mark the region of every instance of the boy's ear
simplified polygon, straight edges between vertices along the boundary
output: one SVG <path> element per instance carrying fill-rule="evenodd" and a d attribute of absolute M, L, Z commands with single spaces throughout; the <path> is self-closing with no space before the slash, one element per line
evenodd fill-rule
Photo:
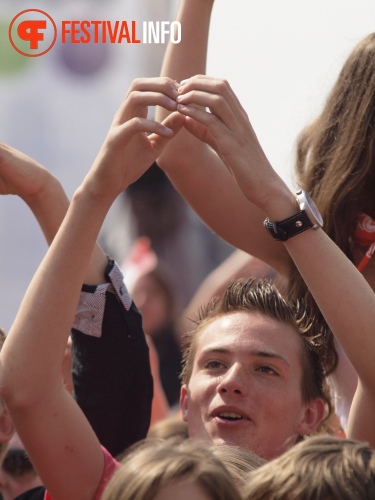
<path fill-rule="evenodd" d="M 300 422 L 296 430 L 297 434 L 302 435 L 311 435 L 322 421 L 324 417 L 325 411 L 325 405 L 324 401 L 320 398 L 316 398 L 309 402 L 306 406 Z"/>
<path fill-rule="evenodd" d="M 180 395 L 180 406 L 182 414 L 182 418 L 184 422 L 188 422 L 188 402 L 189 404 L 188 392 L 186 384 L 183 384 L 181 388 Z"/>

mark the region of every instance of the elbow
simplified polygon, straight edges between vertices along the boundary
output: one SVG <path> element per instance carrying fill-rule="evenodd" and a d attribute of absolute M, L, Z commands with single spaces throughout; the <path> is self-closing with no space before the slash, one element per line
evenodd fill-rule
<path fill-rule="evenodd" d="M 1 359 L 0 372 L 0 397 L 6 404 L 8 408 L 20 405 L 21 401 L 20 395 L 21 391 L 17 382 L 18 377 L 17 374 L 14 374 L 12 368 L 8 366 L 6 360 Z"/>
<path fill-rule="evenodd" d="M 0 366 L 0 397 L 5 403 L 7 407 L 10 411 L 15 410 L 24 410 L 34 405 L 36 400 L 36 395 L 31 383 L 30 377 L 24 377 L 22 368 L 16 367 L 14 363 L 7 363 L 7 360 L 2 358 Z"/>

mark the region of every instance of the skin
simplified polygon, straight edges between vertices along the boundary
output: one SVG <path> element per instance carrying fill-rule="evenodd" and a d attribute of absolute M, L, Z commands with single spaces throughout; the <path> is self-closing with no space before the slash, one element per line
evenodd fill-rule
<path fill-rule="evenodd" d="M 243 160 L 250 169 L 252 164 L 262 160 L 262 150 L 249 149 L 249 139 L 255 136 L 245 111 L 241 106 L 236 96 L 231 95 L 228 125 L 223 135 L 224 142 L 232 149 L 224 151 L 223 144 L 212 140 L 212 130 L 199 127 L 198 122 L 187 119 L 186 128 L 172 141 L 166 147 L 158 159 L 158 164 L 166 173 L 176 187 L 207 225 L 233 246 L 263 260 L 284 276 L 289 277 L 291 260 L 284 247 L 274 242 L 262 228 L 262 224 L 267 214 L 256 204 L 247 199 L 234 178 L 231 171 L 226 168 L 230 159 L 238 158 Z M 160 74 L 182 82 L 194 75 L 204 75 L 206 71 L 206 63 L 209 29 L 214 0 L 181 0 L 176 18 L 183 27 L 183 37 L 180 44 L 168 44 Z M 196 109 L 204 105 L 201 92 L 187 94 L 192 88 L 184 86 L 180 90 L 179 104 L 188 105 L 193 101 L 193 105 Z M 220 85 L 222 81 L 216 78 L 217 86 L 213 93 L 213 98 L 217 100 L 216 107 L 222 105 Z M 156 110 L 156 119 L 161 120 L 167 116 L 168 110 L 159 106 Z M 218 116 L 214 110 L 215 117 L 223 118 L 223 112 Z"/>
<path fill-rule="evenodd" d="M 358 375 L 358 384 L 349 412 L 347 437 L 366 441 L 375 447 L 375 432 L 373 422 L 373 414 L 375 407 L 375 380 L 373 367 L 374 349 L 375 295 L 366 280 L 322 229 L 308 230 L 286 241 L 283 245 L 294 262 L 310 290 L 331 330 L 342 347 Z M 211 146 L 231 173 L 244 196 L 266 214 L 271 221 L 279 221 L 294 215 L 297 209 L 295 195 L 272 168 L 260 145 L 244 110 L 227 82 L 221 79 L 197 75 L 182 83 L 179 89 L 178 110 L 186 116 L 185 126 L 193 135 Z"/>
<path fill-rule="evenodd" d="M 95 494 L 103 468 L 103 454 L 95 435 L 74 401 L 62 385 L 60 369 L 68 334 L 83 280 L 102 223 L 114 199 L 147 169 L 183 124 L 191 133 L 214 148 L 246 198 L 274 221 L 296 214 L 295 196 L 271 167 L 246 116 L 241 113 L 240 125 L 233 118 L 241 108 L 228 83 L 223 80 L 197 76 L 183 84 L 177 109 L 183 116 L 173 112 L 162 124 L 147 120 L 147 107 L 158 105 L 175 112 L 177 94 L 174 82 L 164 79 L 141 79 L 134 83 L 115 117 L 108 135 L 91 169 L 74 196 L 61 227 L 29 287 L 0 356 L 0 396 L 5 400 L 14 422 L 35 466 L 54 499 L 91 500 Z M 342 345 L 359 376 L 358 388 L 351 410 L 347 436 L 369 441 L 374 447 L 375 377 L 373 367 L 375 356 L 373 333 L 375 321 L 375 296 L 368 284 L 345 256 L 321 229 L 306 231 L 286 242 L 284 247 L 296 264 L 332 330 Z M 202 387 L 201 407 L 196 409 L 203 426 L 210 423 L 209 408 L 210 401 L 231 404 L 240 393 L 223 386 L 217 376 L 213 387 L 224 389 L 218 394 L 210 385 Z M 295 433 L 309 433 L 323 417 L 319 408 L 305 410 L 297 406 L 292 415 L 285 415 Z M 193 421 L 193 395 L 193 386 L 189 386 L 190 396 L 186 397 L 186 387 L 181 399 L 184 418 Z M 236 361 L 228 372 L 228 381 L 238 373 L 245 377 L 244 360 L 235 357 Z M 255 437 L 261 424 L 247 397 L 245 409 L 252 411 Z M 244 331 L 237 325 L 237 334 Z M 244 126 L 249 134 L 243 133 Z"/>
<path fill-rule="evenodd" d="M 271 459 L 279 455 L 295 442 L 295 437 L 300 434 L 311 434 L 320 419 L 323 404 L 321 400 L 315 400 L 306 404 L 302 401 L 301 384 L 302 376 L 301 347 L 297 332 L 292 327 L 260 314 L 240 311 L 222 316 L 209 323 L 200 334 L 191 377 L 188 386 L 184 385 L 181 392 L 181 404 L 184 420 L 188 422 L 189 437 L 203 439 L 219 445 L 224 444 L 245 447 L 266 459 Z M 224 419 L 221 414 L 229 412 L 241 415 L 241 419 L 233 420 Z"/>
<path fill-rule="evenodd" d="M 204 221 L 218 234 L 234 246 L 264 261 L 276 270 L 288 284 L 292 267 L 291 255 L 285 246 L 272 240 L 263 228 L 262 223 L 266 216 L 276 221 L 288 216 L 287 204 L 277 205 L 280 199 L 278 194 L 267 192 L 276 177 L 264 177 L 267 187 L 261 185 L 250 194 L 249 187 L 256 186 L 256 178 L 251 175 L 261 164 L 267 169 L 267 162 L 262 156 L 261 148 L 253 148 L 251 142 L 256 138 L 246 113 L 231 90 L 228 82 L 221 79 L 211 79 L 209 95 L 205 94 L 206 62 L 211 15 L 214 4 L 214 0 L 181 0 L 176 18 L 183 26 L 184 36 L 180 44 L 168 44 L 160 74 L 184 83 L 180 89 L 179 110 L 188 117 L 185 130 L 165 148 L 157 163 L 168 175 L 175 186 Z M 342 355 L 334 375 L 339 391 L 339 396 L 347 417 L 358 383 L 356 372 L 359 367 L 352 367 Z M 362 274 L 374 291 L 375 289 L 375 260 L 373 257 Z M 365 249 L 353 245 L 353 261 L 356 266 L 360 262 Z M 159 107 L 156 112 L 156 119 L 164 119 L 168 111 Z M 274 196 L 276 210 L 272 213 L 266 201 Z M 364 207 L 364 211 L 373 216 L 372 207 Z M 204 107 L 209 107 L 211 113 L 205 116 Z M 289 215 L 295 213 L 295 204 Z M 338 334 L 335 338 L 341 343 Z M 235 271 L 231 268 L 229 276 Z M 367 434 L 360 432 L 362 438 Z M 370 421 L 370 427 L 375 428 Z"/>
<path fill-rule="evenodd" d="M 147 118 L 148 107 L 157 105 L 166 106 L 172 111 L 176 109 L 176 84 L 168 79 L 141 79 L 134 81 L 115 116 L 107 136 L 92 167 L 75 193 L 65 217 L 43 261 L 29 287 L 1 354 L 1 396 L 5 401 L 21 439 L 50 494 L 55 500 L 62 499 L 81 500 L 94 498 L 103 471 L 104 457 L 101 447 L 93 430 L 75 402 L 62 383 L 60 370 L 81 287 L 96 247 L 95 243 L 102 223 L 113 201 L 120 193 L 141 176 L 159 155 L 165 145 L 183 124 L 183 117 L 175 113 L 161 124 Z"/>

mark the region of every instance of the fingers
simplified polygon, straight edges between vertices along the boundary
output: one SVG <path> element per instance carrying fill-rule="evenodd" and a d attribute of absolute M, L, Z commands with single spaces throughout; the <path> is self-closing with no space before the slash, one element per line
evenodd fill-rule
<path fill-rule="evenodd" d="M 111 138 L 111 142 L 114 143 L 118 141 L 120 146 L 123 145 L 127 141 L 133 136 L 139 133 L 141 133 L 145 135 L 150 134 L 156 134 L 163 137 L 169 137 L 173 136 L 173 130 L 170 128 L 153 120 L 137 116 L 131 119 L 120 125 L 114 130 Z"/>
<path fill-rule="evenodd" d="M 184 124 L 185 129 L 189 131 L 191 134 L 201 141 L 206 143 L 210 146 L 216 151 L 218 152 L 217 144 L 213 137 L 209 131 L 207 126 L 197 120 L 189 118 L 186 114 L 186 118 Z"/>
<path fill-rule="evenodd" d="M 141 132 L 145 134 L 149 134 L 147 138 L 154 150 L 156 155 L 160 154 L 160 153 L 168 141 L 182 128 L 185 119 L 186 118 L 179 113 L 175 112 L 168 116 L 161 124 L 155 121 L 144 118 L 136 117 L 126 122 L 117 128 L 115 140 L 117 140 L 122 144 L 136 134 Z"/>
<path fill-rule="evenodd" d="M 168 78 L 144 78 L 134 80 L 130 87 L 124 100 L 114 118 L 113 124 L 120 124 L 136 116 L 147 117 L 148 106 L 160 106 L 170 111 L 175 111 L 177 108 L 176 99 L 178 94 L 177 90 L 178 84 L 174 81 Z"/>
<path fill-rule="evenodd" d="M 180 86 L 180 84 L 173 80 L 169 78 L 165 77 L 157 77 L 153 78 L 139 78 L 134 80 L 128 90 L 127 96 L 134 91 L 148 91 L 161 92 L 175 100 L 178 94 L 178 89 Z"/>
<path fill-rule="evenodd" d="M 224 99 L 233 111 L 243 110 L 241 104 L 227 80 L 218 78 L 210 77 L 206 75 L 197 75 L 182 82 L 178 90 L 179 97 L 177 101 L 186 103 L 192 99 L 188 96 L 187 100 L 185 96 L 190 93 L 200 91 L 206 94 L 212 94 L 213 96 L 217 96 L 217 102 L 220 103 Z M 215 100 L 211 100 L 212 103 L 215 103 Z M 202 93 L 200 97 L 202 99 Z M 220 96 L 223 99 L 219 99 Z M 195 95 L 194 93 L 190 95 Z"/>
<path fill-rule="evenodd" d="M 179 112 L 194 119 L 207 126 L 213 134 L 222 130 L 223 126 L 229 131 L 236 133 L 237 129 L 244 121 L 248 121 L 247 115 L 227 81 L 202 75 L 198 75 L 182 82 L 179 91 L 177 99 L 178 104 L 177 108 Z"/>
<path fill-rule="evenodd" d="M 179 113 L 176 112 L 169 115 L 162 123 L 167 129 L 172 132 L 167 135 L 160 134 L 151 136 L 150 135 L 149 139 L 153 146 L 158 156 L 160 155 L 165 146 L 181 129 L 185 121 L 185 117 Z"/>
<path fill-rule="evenodd" d="M 180 130 L 185 119 L 180 113 L 173 113 L 166 118 L 162 124 L 147 118 L 148 106 L 161 106 L 173 112 L 177 110 L 177 106 L 176 99 L 178 94 L 177 89 L 179 84 L 168 78 L 147 78 L 134 80 L 126 96 L 113 121 L 112 134 L 112 141 L 120 136 L 124 139 L 140 132 L 153 135 L 150 139 L 150 143 L 161 151 L 168 140 L 176 133 Z"/>
<path fill-rule="evenodd" d="M 177 109 L 182 113 L 200 120 L 207 124 L 214 124 L 215 118 L 217 118 L 229 128 L 233 127 L 235 122 L 235 118 L 232 110 L 227 100 L 222 95 L 216 94 L 211 94 L 199 91 L 191 91 L 186 94 L 178 96 L 177 101 L 178 102 Z M 209 112 L 205 109 L 208 108 Z"/>
<path fill-rule="evenodd" d="M 136 116 L 147 117 L 148 109 L 149 106 L 160 106 L 171 111 L 175 111 L 177 107 L 176 101 L 172 99 L 168 96 L 162 93 L 147 91 L 132 91 L 127 97 L 117 112 L 114 118 L 113 125 L 121 124 Z"/>
<path fill-rule="evenodd" d="M 173 135 L 176 135 L 183 125 L 185 120 L 185 117 L 180 114 L 181 113 L 176 112 L 171 114 L 161 123 L 166 127 L 167 127 L 173 131 Z"/>
<path fill-rule="evenodd" d="M 211 135 L 215 135 L 215 127 L 217 133 L 223 133 L 223 126 L 235 133 L 243 110 L 237 98 L 226 80 L 199 75 L 184 81 L 181 85 L 169 78 L 146 78 L 134 80 L 123 102 L 114 119 L 114 125 L 120 125 L 135 117 L 147 118 L 148 106 L 160 106 L 172 112 L 177 110 L 183 115 L 196 120 L 210 129 L 211 134 L 207 134 L 205 130 L 191 124 L 192 133 L 205 142 L 212 143 Z M 153 131 L 165 136 L 165 130 L 159 128 L 159 132 Z"/>

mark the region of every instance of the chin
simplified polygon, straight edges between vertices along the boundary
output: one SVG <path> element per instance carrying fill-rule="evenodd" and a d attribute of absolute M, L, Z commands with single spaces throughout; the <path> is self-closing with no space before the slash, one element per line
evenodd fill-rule
<path fill-rule="evenodd" d="M 233 436 L 224 437 L 220 436 L 218 436 L 213 439 L 212 438 L 212 443 L 219 446 L 221 445 L 234 446 L 243 447 L 243 440 L 240 440 Z"/>

